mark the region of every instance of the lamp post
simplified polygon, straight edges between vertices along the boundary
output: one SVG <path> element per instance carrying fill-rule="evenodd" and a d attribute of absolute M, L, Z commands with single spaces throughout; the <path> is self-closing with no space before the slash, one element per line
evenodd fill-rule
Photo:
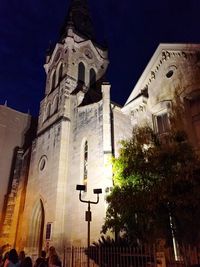
<path fill-rule="evenodd" d="M 92 220 L 92 215 L 90 207 L 91 204 L 98 204 L 99 200 L 99 194 L 103 193 L 102 192 L 102 189 L 93 189 L 93 193 L 97 195 L 97 199 L 96 201 L 84 200 L 81 197 L 81 192 L 86 190 L 86 186 L 84 185 L 77 185 L 76 188 L 77 191 L 79 191 L 79 200 L 84 203 L 86 203 L 88 204 L 88 208 L 85 214 L 85 221 L 87 221 L 87 242 L 88 252 L 89 254 L 90 238 L 90 223 Z M 88 253 L 87 262 L 87 267 L 89 267 L 89 255 Z"/>

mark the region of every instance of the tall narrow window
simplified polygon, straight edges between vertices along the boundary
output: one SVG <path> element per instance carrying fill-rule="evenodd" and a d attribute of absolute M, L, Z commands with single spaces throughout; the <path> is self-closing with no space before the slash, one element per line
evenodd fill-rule
<path fill-rule="evenodd" d="M 96 73 L 93 68 L 91 69 L 90 70 L 90 87 L 95 88 L 96 80 Z"/>
<path fill-rule="evenodd" d="M 56 85 L 56 72 L 55 70 L 52 76 L 51 90 L 52 91 L 55 89 Z"/>
<path fill-rule="evenodd" d="M 83 179 L 83 183 L 86 187 L 87 186 L 88 174 L 88 142 L 86 141 L 84 145 L 84 168 Z"/>
<path fill-rule="evenodd" d="M 48 103 L 46 111 L 46 119 L 50 117 L 51 113 L 51 105 L 52 104 Z"/>
<path fill-rule="evenodd" d="M 81 61 L 78 66 L 78 82 L 80 82 L 84 83 L 85 81 L 85 67 L 83 63 Z"/>
<path fill-rule="evenodd" d="M 165 133 L 169 131 L 169 121 L 167 113 L 163 113 L 163 114 L 156 116 L 157 120 L 157 129 L 159 134 Z"/>
<path fill-rule="evenodd" d="M 46 228 L 46 240 L 51 240 L 52 234 L 52 223 L 47 223 Z"/>
<path fill-rule="evenodd" d="M 59 68 L 58 74 L 59 80 L 58 78 L 59 82 L 61 82 L 63 75 L 63 64 L 61 64 Z"/>
<path fill-rule="evenodd" d="M 55 114 L 58 110 L 59 99 L 58 96 L 56 96 L 53 103 L 53 111 Z"/>

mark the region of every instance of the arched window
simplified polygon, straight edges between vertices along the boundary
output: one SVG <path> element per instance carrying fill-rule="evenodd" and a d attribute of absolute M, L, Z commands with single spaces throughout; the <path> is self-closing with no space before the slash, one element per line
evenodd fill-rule
<path fill-rule="evenodd" d="M 80 82 L 84 83 L 85 81 L 85 67 L 83 63 L 81 61 L 78 66 L 78 82 Z"/>
<path fill-rule="evenodd" d="M 90 70 L 90 87 L 91 87 L 95 88 L 96 78 L 96 73 L 94 69 L 92 67 Z"/>
<path fill-rule="evenodd" d="M 55 70 L 52 76 L 51 89 L 52 92 L 55 88 L 56 86 L 56 72 Z"/>
<path fill-rule="evenodd" d="M 63 65 L 62 63 L 59 67 L 58 76 L 58 81 L 61 82 L 63 75 Z"/>
<path fill-rule="evenodd" d="M 46 111 L 46 119 L 50 117 L 51 113 L 51 105 L 52 104 L 48 103 Z"/>
<path fill-rule="evenodd" d="M 87 186 L 88 174 L 88 141 L 85 141 L 84 148 L 84 163 L 83 161 L 84 166 L 82 167 L 84 167 L 83 172 L 83 183 L 86 187 Z"/>
<path fill-rule="evenodd" d="M 53 103 L 53 111 L 55 114 L 58 110 L 59 99 L 58 96 L 56 96 Z"/>

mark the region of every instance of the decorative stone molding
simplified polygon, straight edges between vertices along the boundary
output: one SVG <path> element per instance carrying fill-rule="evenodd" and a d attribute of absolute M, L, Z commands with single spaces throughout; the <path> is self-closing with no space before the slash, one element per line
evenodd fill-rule
<path fill-rule="evenodd" d="M 131 116 L 136 117 L 138 117 L 141 113 L 145 113 L 146 111 L 146 105 L 140 105 L 131 110 Z"/>
<path fill-rule="evenodd" d="M 194 58 L 197 62 L 197 65 L 199 61 L 198 58 L 198 54 L 200 54 L 196 51 L 178 51 L 162 50 L 161 58 L 160 59 L 155 67 L 150 73 L 148 81 L 146 84 L 144 88 L 148 88 L 152 81 L 156 79 L 156 76 L 159 71 L 160 68 L 164 62 L 172 58 L 182 58 L 186 60 L 194 60 Z"/>

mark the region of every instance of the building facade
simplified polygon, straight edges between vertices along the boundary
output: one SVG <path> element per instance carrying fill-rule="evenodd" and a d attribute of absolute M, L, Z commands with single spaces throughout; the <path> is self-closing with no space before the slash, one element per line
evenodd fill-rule
<path fill-rule="evenodd" d="M 86 186 L 86 192 L 82 192 L 82 199 L 96 201 L 96 197 L 93 193 L 93 189 L 102 188 L 99 204 L 91 207 L 92 212 L 91 233 L 91 243 L 99 237 L 106 210 L 106 196 L 110 191 L 113 185 L 111 159 L 117 142 L 113 134 L 113 120 L 122 122 L 116 124 L 124 139 L 125 135 L 123 124 L 128 125 L 129 121 L 128 117 L 122 113 L 120 107 L 110 103 L 110 84 L 104 81 L 104 76 L 109 63 L 107 49 L 96 43 L 93 33 L 91 20 L 88 11 L 87 1 L 78 1 L 74 0 L 71 4 L 65 26 L 59 41 L 51 52 L 47 55 L 45 64 L 46 80 L 45 96 L 41 102 L 38 123 L 37 136 L 33 143 L 31 155 L 31 159 L 22 220 L 19 225 L 16 244 L 33 255 L 37 255 L 38 251 L 53 244 L 61 252 L 64 245 L 72 245 L 82 246 L 87 244 L 87 224 L 85 220 L 85 211 L 88 207 L 79 201 L 79 194 L 76 190 L 76 184 L 82 184 Z"/>
<path fill-rule="evenodd" d="M 31 152 L 30 166 L 27 173 L 26 161 L 29 154 L 23 154 L 24 173 L 20 177 L 20 185 L 17 194 L 19 201 L 15 211 L 20 217 L 10 233 L 10 237 L 4 238 L 1 242 L 8 243 L 35 255 L 43 248 L 53 245 L 62 253 L 64 245 L 84 246 L 87 242 L 87 224 L 85 220 L 85 211 L 88 207 L 79 201 L 79 194 L 76 190 L 76 184 L 84 184 L 87 190 L 81 194 L 83 199 L 95 201 L 97 196 L 92 193 L 94 188 L 103 188 L 99 203 L 92 207 L 91 242 L 99 238 L 106 211 L 106 196 L 113 187 L 111 157 L 118 155 L 121 140 L 131 137 L 132 127 L 150 124 L 159 135 L 165 134 L 169 127 L 169 114 L 174 102 L 175 97 L 177 94 L 187 109 L 186 118 L 188 133 L 193 144 L 197 149 L 200 141 L 200 107 L 199 103 L 200 73 L 199 55 L 200 45 L 160 44 L 124 106 L 121 107 L 110 100 L 110 93 L 111 85 L 105 81 L 104 77 L 109 63 L 107 49 L 96 42 L 86 0 L 72 0 L 67 18 L 59 41 L 53 50 L 47 55 L 45 64 L 46 78 L 45 95 L 41 102 L 38 121 L 37 136 L 32 145 Z"/>
<path fill-rule="evenodd" d="M 132 125 L 141 125 L 147 122 L 152 126 L 159 135 L 164 135 L 169 129 L 169 119 L 170 113 L 176 105 L 177 98 L 180 100 L 185 110 L 184 114 L 185 128 L 190 141 L 197 150 L 199 150 L 200 126 L 200 78 L 199 57 L 200 45 L 196 44 L 160 44 L 129 97 L 122 110 L 126 114 L 131 116 Z"/>
<path fill-rule="evenodd" d="M 29 142 L 27 139 L 29 136 L 28 132 L 31 126 L 31 115 L 19 112 L 10 108 L 5 105 L 0 105 L 0 151 L 1 149 L 0 158 L 0 179 L 1 183 L 0 190 L 0 231 L 1 235 L 0 238 L 9 238 L 10 232 L 11 230 L 12 218 L 15 207 L 16 193 L 18 189 L 19 179 L 21 167 L 22 158 L 25 150 Z M 13 244 L 13 238 L 12 241 Z"/>

